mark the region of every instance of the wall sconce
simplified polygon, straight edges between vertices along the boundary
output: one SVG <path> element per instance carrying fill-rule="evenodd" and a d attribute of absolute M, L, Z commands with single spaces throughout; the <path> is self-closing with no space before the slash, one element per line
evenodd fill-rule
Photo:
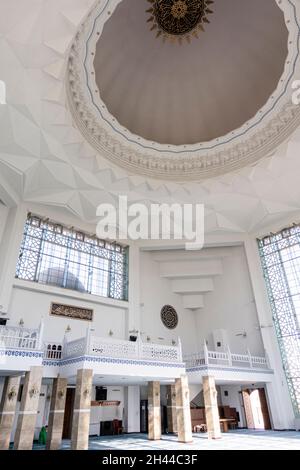
<path fill-rule="evenodd" d="M 247 333 L 244 331 L 241 333 L 239 333 L 234 336 L 238 337 L 239 336 L 245 338 L 247 337 Z"/>
<path fill-rule="evenodd" d="M 17 395 L 15 387 L 12 387 L 8 393 L 8 399 L 11 400 Z"/>
<path fill-rule="evenodd" d="M 84 397 L 86 398 L 90 395 L 90 391 L 87 387 L 83 392 Z"/>
<path fill-rule="evenodd" d="M 69 333 L 71 330 L 71 329 L 70 325 L 68 325 L 65 331 L 65 333 Z"/>
<path fill-rule="evenodd" d="M 24 326 L 24 320 L 21 318 L 19 321 L 19 326 L 22 327 Z"/>
<path fill-rule="evenodd" d="M 65 395 L 63 390 L 59 390 L 58 393 L 58 398 L 60 399 L 64 398 L 64 394 Z"/>
<path fill-rule="evenodd" d="M 4 306 L 0 305 L 0 315 L 4 316 L 8 315 L 6 314 L 8 313 L 3 311 L 3 307 Z"/>
<path fill-rule="evenodd" d="M 150 342 L 151 340 L 150 336 L 147 336 L 146 338 L 147 342 Z"/>
<path fill-rule="evenodd" d="M 172 340 L 172 345 L 175 346 L 176 344 L 176 342 L 173 338 Z"/>
<path fill-rule="evenodd" d="M 109 336 L 113 336 L 113 332 L 110 328 L 109 332 Z"/>
<path fill-rule="evenodd" d="M 29 394 L 30 398 L 37 397 L 35 396 L 39 395 L 39 388 L 35 385 L 30 389 Z"/>

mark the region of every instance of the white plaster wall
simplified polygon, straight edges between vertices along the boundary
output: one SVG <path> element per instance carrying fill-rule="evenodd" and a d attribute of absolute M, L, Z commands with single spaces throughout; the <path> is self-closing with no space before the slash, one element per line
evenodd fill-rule
<path fill-rule="evenodd" d="M 134 386 L 129 386 L 125 388 L 124 393 L 125 402 L 124 417 L 124 425 L 126 433 L 135 433 L 140 432 L 140 402 L 141 398 L 140 393 L 140 388 L 139 384 Z"/>
<path fill-rule="evenodd" d="M 180 337 L 184 353 L 193 353 L 196 349 L 197 341 L 195 313 L 183 308 L 181 297 L 171 291 L 171 280 L 160 278 L 159 271 L 159 263 L 154 261 L 150 252 L 141 252 L 140 259 L 140 285 L 141 293 L 140 297 L 141 303 L 140 316 L 141 330 L 143 333 L 142 338 L 145 342 L 147 334 L 151 338 L 151 342 L 171 344 L 172 339 L 176 340 Z M 178 326 L 172 330 L 167 329 L 161 321 L 160 316 L 161 307 L 166 304 L 170 304 L 176 309 L 179 319 Z M 163 340 L 158 339 L 163 337 Z"/>
<path fill-rule="evenodd" d="M 264 349 L 260 331 L 256 329 L 259 323 L 250 280 L 248 267 L 244 250 L 244 247 L 228 247 L 227 249 L 231 255 L 223 258 L 223 274 L 214 277 L 214 291 L 205 294 L 204 308 L 196 311 L 196 323 L 198 346 L 200 349 L 206 339 L 210 349 L 214 349 L 212 332 L 217 329 L 223 329 L 227 331 L 229 345 L 232 352 L 237 353 L 245 353 L 248 347 L 252 355 L 264 355 Z M 235 336 L 245 331 L 248 337 Z"/>
<path fill-rule="evenodd" d="M 1 247 L 1 243 L 7 219 L 8 213 L 8 208 L 2 204 L 0 202 L 0 245 Z"/>
<path fill-rule="evenodd" d="M 116 400 L 122 402 L 117 406 L 101 406 L 91 407 L 90 422 L 90 435 L 100 435 L 100 422 L 105 421 L 111 421 L 115 419 L 122 420 L 123 422 L 124 408 L 124 387 L 120 386 L 107 386 L 107 400 Z M 92 395 L 92 399 L 95 399 L 95 387 L 93 387 Z"/>
<path fill-rule="evenodd" d="M 71 330 L 68 336 L 69 340 L 85 336 L 87 327 L 91 326 L 95 330 L 94 334 L 98 336 L 105 337 L 109 336 L 109 331 L 112 330 L 114 338 L 124 339 L 125 331 L 125 317 L 126 313 L 125 309 L 117 308 L 112 306 L 89 302 L 75 298 L 66 298 L 61 294 L 51 294 L 40 292 L 34 290 L 25 290 L 17 287 L 13 287 L 12 296 L 9 308 L 9 315 L 10 319 L 7 325 L 17 325 L 22 317 L 23 318 L 25 327 L 34 328 L 38 327 L 43 316 L 44 324 L 45 322 L 44 335 L 45 340 L 50 341 L 59 342 L 63 340 L 66 328 L 70 324 Z M 91 322 L 62 317 L 52 316 L 49 313 L 51 302 L 59 302 L 76 306 L 90 308 L 94 309 L 93 321 Z M 57 288 L 57 293 L 61 290 Z"/>

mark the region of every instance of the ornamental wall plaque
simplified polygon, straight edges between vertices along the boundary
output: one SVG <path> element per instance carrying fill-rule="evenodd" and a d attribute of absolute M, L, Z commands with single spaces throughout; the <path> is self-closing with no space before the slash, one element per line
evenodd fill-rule
<path fill-rule="evenodd" d="M 213 2 L 213 0 L 148 0 L 152 5 L 146 12 L 151 14 L 147 21 L 152 24 L 150 29 L 156 31 L 156 37 L 162 36 L 163 40 L 169 39 L 172 40 L 177 39 L 180 43 L 183 38 L 190 42 L 191 36 L 198 38 L 198 32 L 204 31 L 203 23 L 209 23 L 207 16 L 213 12 L 209 7 Z"/>
<path fill-rule="evenodd" d="M 177 327 L 178 323 L 178 316 L 176 310 L 170 305 L 167 305 L 163 306 L 160 313 L 162 322 L 166 328 L 170 329 L 174 329 Z"/>
<path fill-rule="evenodd" d="M 50 312 L 51 315 L 53 315 L 65 317 L 73 319 L 77 319 L 81 320 L 92 321 L 93 319 L 93 311 L 94 310 L 85 308 L 68 305 L 57 303 L 51 303 Z"/>

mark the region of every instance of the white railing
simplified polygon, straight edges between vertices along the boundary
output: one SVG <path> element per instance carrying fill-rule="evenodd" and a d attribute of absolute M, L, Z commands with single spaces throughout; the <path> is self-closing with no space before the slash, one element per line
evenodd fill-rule
<path fill-rule="evenodd" d="M 64 342 L 63 349 L 63 357 L 66 358 L 73 357 L 77 357 L 85 354 L 87 349 L 86 346 L 86 338 L 84 337 L 68 342 Z"/>
<path fill-rule="evenodd" d="M 22 327 L 4 326 L 0 326 L 0 346 L 4 347 L 8 349 L 22 349 L 33 350 L 40 349 L 41 328 L 37 329 L 30 329 Z"/>
<path fill-rule="evenodd" d="M 138 355 L 138 342 L 133 342 L 122 340 L 114 340 L 107 338 L 92 337 L 90 339 L 90 343 L 88 353 L 94 355 L 106 357 L 123 358 L 136 358 Z"/>
<path fill-rule="evenodd" d="M 129 359 L 146 360 L 172 362 L 182 362 L 182 357 L 180 340 L 178 346 L 172 346 L 150 343 L 143 343 L 139 336 L 136 341 L 129 341 L 117 339 L 96 337 L 91 335 L 89 330 L 88 330 L 85 338 L 81 338 L 70 342 L 64 342 L 62 358 L 67 358 L 86 354 L 103 357 L 107 357 Z"/>
<path fill-rule="evenodd" d="M 220 366 L 245 368 L 266 369 L 270 369 L 267 357 L 257 356 L 252 356 L 248 349 L 247 354 L 236 354 L 232 353 L 228 347 L 226 352 L 209 351 L 205 343 L 203 350 L 198 353 L 196 353 L 184 357 L 184 361 L 186 365 L 186 368 L 194 368 L 202 366 L 214 366 L 212 365 Z"/>
<path fill-rule="evenodd" d="M 151 343 L 141 343 L 141 353 L 140 355 L 142 359 L 145 359 L 158 361 L 175 362 L 181 362 L 179 347 L 162 345 Z"/>

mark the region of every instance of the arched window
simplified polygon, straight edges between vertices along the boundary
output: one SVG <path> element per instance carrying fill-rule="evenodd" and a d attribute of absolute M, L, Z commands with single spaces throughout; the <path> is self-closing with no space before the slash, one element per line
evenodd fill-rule
<path fill-rule="evenodd" d="M 2 105 L 6 104 L 6 85 L 4 81 L 0 80 L 0 106 L 2 103 Z"/>

